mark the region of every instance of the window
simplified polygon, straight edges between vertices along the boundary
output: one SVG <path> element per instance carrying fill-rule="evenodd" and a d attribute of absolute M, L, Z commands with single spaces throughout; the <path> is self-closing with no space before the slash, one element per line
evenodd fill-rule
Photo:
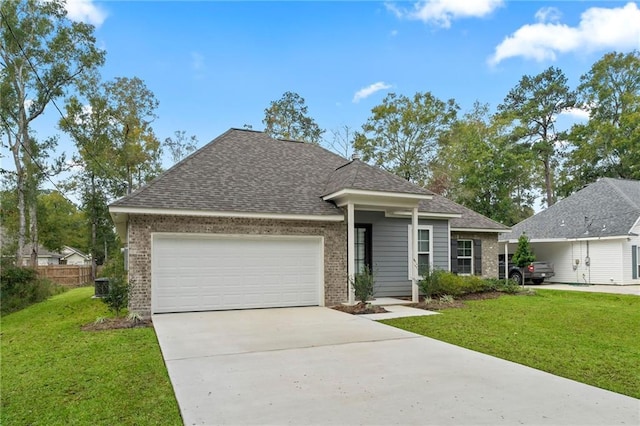
<path fill-rule="evenodd" d="M 457 240 L 457 260 L 458 266 L 457 273 L 465 275 L 471 275 L 473 272 L 473 240 Z"/>
<path fill-rule="evenodd" d="M 418 273 L 421 275 L 432 268 L 432 243 L 433 245 L 432 236 L 432 226 L 422 225 L 418 225 L 418 251 L 417 255 L 418 263 Z M 409 279 L 411 279 L 412 263 L 412 233 L 411 224 L 408 227 L 408 257 L 409 261 L 408 266 L 408 273 Z"/>
<path fill-rule="evenodd" d="M 429 270 L 430 268 L 430 229 L 418 229 L 418 271 L 420 275 Z"/>
<path fill-rule="evenodd" d="M 637 277 L 640 278 L 640 246 L 637 246 L 637 253 L 636 257 L 637 261 Z"/>
<path fill-rule="evenodd" d="M 354 231 L 355 236 L 354 241 L 355 254 L 354 258 L 355 264 L 355 273 L 363 273 L 367 267 L 371 272 L 371 232 L 372 228 L 371 225 L 366 225 L 356 224 Z"/>

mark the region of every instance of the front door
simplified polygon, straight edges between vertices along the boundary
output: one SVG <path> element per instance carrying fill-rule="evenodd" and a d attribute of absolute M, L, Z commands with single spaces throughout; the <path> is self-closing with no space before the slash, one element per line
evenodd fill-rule
<path fill-rule="evenodd" d="M 355 224 L 354 230 L 355 238 L 355 273 L 363 273 L 366 267 L 372 273 L 372 240 L 371 236 L 372 232 L 372 224 Z"/>

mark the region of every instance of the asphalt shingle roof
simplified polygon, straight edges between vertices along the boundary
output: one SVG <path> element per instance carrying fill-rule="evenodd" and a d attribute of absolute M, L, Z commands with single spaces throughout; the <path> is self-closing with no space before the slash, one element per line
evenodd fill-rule
<path fill-rule="evenodd" d="M 420 210 L 441 213 L 460 213 L 463 217 L 452 219 L 452 226 L 462 228 L 491 229 L 509 229 L 483 216 L 381 169 L 357 160 L 350 161 L 319 146 L 312 144 L 274 139 L 261 132 L 247 130 L 231 129 L 171 168 L 143 187 L 111 204 L 115 207 L 142 208 L 197 211 L 317 215 L 342 215 L 343 211 L 331 202 L 324 201 L 321 197 L 345 189 L 354 189 L 385 192 L 395 192 L 433 196 L 433 200 L 424 200 L 420 205 Z"/>
<path fill-rule="evenodd" d="M 144 187 L 112 204 L 113 206 L 167 209 L 310 215 L 335 215 L 343 212 L 333 204 L 323 201 L 321 195 L 329 173 L 348 161 L 318 146 L 299 142 L 276 140 L 261 132 L 231 129 L 173 167 Z"/>
<path fill-rule="evenodd" d="M 512 233 L 500 236 L 501 240 L 517 238 L 524 232 L 531 239 L 562 239 L 585 238 L 619 236 L 628 235 L 635 223 L 640 217 L 640 181 L 606 178 L 601 179 L 589 185 L 545 210 L 519 223 L 512 228 Z"/>
<path fill-rule="evenodd" d="M 330 176 L 323 195 L 327 195 L 345 188 L 374 191 L 389 192 L 397 192 L 422 195 L 430 195 L 432 193 L 397 176 L 383 170 L 377 167 L 372 166 L 359 160 L 352 160 L 334 171 Z"/>
<path fill-rule="evenodd" d="M 419 211 L 438 213 L 444 213 L 448 214 L 452 213 L 461 215 L 461 217 L 450 219 L 450 224 L 452 228 L 469 229 L 489 229 L 498 231 L 502 230 L 507 231 L 509 228 L 489 218 L 437 194 L 433 194 L 432 200 L 421 200 L 419 207 Z"/>

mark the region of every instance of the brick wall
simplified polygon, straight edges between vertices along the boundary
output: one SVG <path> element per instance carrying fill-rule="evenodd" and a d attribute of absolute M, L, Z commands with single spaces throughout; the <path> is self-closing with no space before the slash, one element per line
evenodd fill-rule
<path fill-rule="evenodd" d="M 498 238 L 496 233 L 483 233 L 461 232 L 454 232 L 451 233 L 451 238 L 455 240 L 462 239 L 480 239 L 482 242 L 482 277 L 487 278 L 498 278 L 498 261 L 499 247 Z"/>
<path fill-rule="evenodd" d="M 220 234 L 305 235 L 324 236 L 325 305 L 329 306 L 344 302 L 347 297 L 346 282 L 346 223 L 340 222 L 292 221 L 260 219 L 141 215 L 129 215 L 129 280 L 131 287 L 129 310 L 145 316 L 151 315 L 151 234 L 155 232 L 204 233 Z"/>

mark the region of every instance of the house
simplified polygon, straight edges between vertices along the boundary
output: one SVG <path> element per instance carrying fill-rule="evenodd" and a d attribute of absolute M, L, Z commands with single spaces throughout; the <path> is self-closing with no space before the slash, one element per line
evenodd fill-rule
<path fill-rule="evenodd" d="M 61 252 L 62 256 L 60 260 L 60 264 L 73 265 L 77 265 L 82 266 L 91 265 L 91 256 L 86 254 L 79 250 L 75 248 L 68 246 L 63 246 Z"/>
<path fill-rule="evenodd" d="M 553 282 L 581 284 L 608 284 L 619 285 L 640 284 L 640 181 L 602 178 L 543 211 L 519 223 L 512 228 L 512 233 L 500 235 L 500 241 L 508 244 L 508 251 L 514 253 L 518 237 L 524 232 L 528 236 L 537 260 L 554 263 L 555 273 Z"/>
<path fill-rule="evenodd" d="M 59 265 L 62 254 L 50 251 L 41 246 L 38 246 L 37 266 Z M 22 259 L 23 265 L 30 265 L 31 253 L 31 245 L 27 244 L 22 251 L 23 255 Z"/>
<path fill-rule="evenodd" d="M 121 239 L 125 242 L 130 287 L 130 309 L 144 315 L 151 313 L 313 305 L 332 305 L 355 300 L 348 278 L 368 267 L 374 272 L 376 296 L 418 296 L 418 271 L 427 267 L 497 278 L 498 234 L 508 228 L 383 170 L 355 159 L 347 160 L 317 145 L 273 139 L 261 132 L 231 129 L 173 167 L 145 186 L 110 205 L 109 209 Z"/>

